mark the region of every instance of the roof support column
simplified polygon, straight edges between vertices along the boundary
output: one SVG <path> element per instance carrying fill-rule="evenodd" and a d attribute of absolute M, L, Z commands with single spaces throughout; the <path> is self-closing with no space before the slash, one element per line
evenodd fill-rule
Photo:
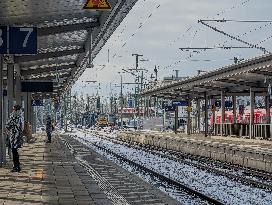
<path fill-rule="evenodd" d="M 8 115 L 8 100 L 7 96 L 3 96 L 3 109 L 2 107 L 3 111 L 3 122 L 5 126 L 6 121 L 7 123 Z"/>
<path fill-rule="evenodd" d="M 64 128 L 66 133 L 68 131 L 67 127 L 68 129 L 68 124 L 67 120 L 68 116 L 67 117 L 68 113 L 67 111 L 68 107 L 68 98 L 67 100 L 68 96 L 68 92 L 67 90 L 64 94 Z M 89 110 L 87 111 L 90 111 L 90 105 L 89 101 L 90 99 L 88 95 L 88 108 Z M 112 110 L 112 101 L 111 104 L 111 113 L 113 113 Z"/>
<path fill-rule="evenodd" d="M 31 104 L 31 94 L 27 92 L 25 92 L 24 95 L 24 111 L 25 121 L 29 123 L 31 122 L 31 116 L 30 118 L 31 112 L 31 108 L 30 110 Z"/>
<path fill-rule="evenodd" d="M 216 135 L 216 131 L 215 133 L 216 130 L 215 125 L 216 127 L 215 122 L 216 122 L 215 115 L 215 110 L 213 110 L 213 107 L 215 107 L 215 99 L 213 95 L 211 101 L 212 116 L 213 121 L 212 122 L 212 126 L 213 134 Z"/>
<path fill-rule="evenodd" d="M 21 75 L 20 68 L 18 64 L 16 64 L 15 67 L 15 83 L 16 91 L 15 96 L 16 104 L 18 105 L 22 105 L 22 101 L 21 86 Z"/>
<path fill-rule="evenodd" d="M 163 112 L 163 129 L 165 132 L 166 128 L 166 112 L 164 107 Z"/>
<path fill-rule="evenodd" d="M 208 135 L 208 99 L 207 92 L 204 93 L 205 103 L 205 107 L 204 105 L 205 109 L 205 114 L 204 123 L 205 133 L 205 137 L 209 136 Z"/>
<path fill-rule="evenodd" d="M 236 96 L 232 96 L 233 106 L 233 110 L 234 124 L 238 123 L 237 122 L 237 100 Z"/>
<path fill-rule="evenodd" d="M 5 136 L 3 132 L 4 123 L 3 120 L 3 58 L 0 54 L 0 167 L 2 167 L 2 165 L 6 163 L 6 149 Z"/>
<path fill-rule="evenodd" d="M 178 124 L 178 111 L 179 109 L 178 108 L 180 107 L 176 106 L 175 111 L 175 119 L 174 130 L 175 134 L 177 134 Z"/>
<path fill-rule="evenodd" d="M 187 114 L 187 135 L 190 135 L 191 133 L 191 113 L 188 109 Z M 188 106 L 191 107 L 192 106 L 192 102 L 190 98 L 188 101 Z"/>
<path fill-rule="evenodd" d="M 270 125 L 268 126 L 269 128 L 268 132 L 265 131 L 266 134 L 265 135 L 266 139 L 270 136 L 271 139 L 272 133 L 271 127 L 272 129 L 271 125 L 271 121 L 270 108 L 270 98 L 269 91 L 266 97 L 265 96 L 266 111 L 266 124 Z"/>
<path fill-rule="evenodd" d="M 198 98 L 196 103 L 197 111 L 197 117 L 196 115 L 197 120 L 196 125 L 197 125 L 198 133 L 202 132 L 201 131 L 201 113 L 200 104 L 201 100 L 199 99 Z"/>
<path fill-rule="evenodd" d="M 25 91 L 23 94 L 23 101 L 24 115 L 24 119 L 27 123 L 28 122 L 27 115 L 27 94 Z"/>
<path fill-rule="evenodd" d="M 224 130 L 223 127 L 224 129 L 225 117 L 225 92 L 223 91 L 221 91 L 221 122 L 220 126 L 221 136 L 225 135 L 224 134 Z"/>
<path fill-rule="evenodd" d="M 14 105 L 14 64 L 8 64 L 7 67 L 7 89 L 8 105 L 8 114 L 9 116 L 12 111 L 12 109 Z"/>
<path fill-rule="evenodd" d="M 155 100 L 154 105 L 155 114 L 154 116 L 156 119 L 157 115 L 157 111 L 158 101 L 157 103 L 158 100 L 156 96 L 154 99 Z M 139 107 L 139 102 L 138 105 Z"/>
<path fill-rule="evenodd" d="M 37 113 L 37 107 L 36 106 L 34 107 L 31 105 L 30 104 L 31 108 L 31 115 L 32 129 L 32 133 L 36 133 L 36 127 Z"/>
<path fill-rule="evenodd" d="M 255 94 L 252 88 L 250 88 L 250 115 L 249 130 L 249 136 L 251 140 L 253 136 L 254 117 L 254 113 L 255 101 Z"/>
<path fill-rule="evenodd" d="M 150 96 L 148 96 L 147 99 L 147 117 L 150 118 Z"/>
<path fill-rule="evenodd" d="M 271 122 L 270 116 L 271 118 L 270 113 L 270 99 L 269 92 L 268 94 L 265 98 L 266 108 L 266 124 L 270 124 Z"/>

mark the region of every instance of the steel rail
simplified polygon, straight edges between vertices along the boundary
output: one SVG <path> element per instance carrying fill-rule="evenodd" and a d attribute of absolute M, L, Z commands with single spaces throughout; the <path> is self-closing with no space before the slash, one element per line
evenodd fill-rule
<path fill-rule="evenodd" d="M 197 196 L 203 200 L 215 205 L 221 205 L 225 204 L 221 202 L 220 201 L 213 198 L 204 194 L 185 185 L 181 183 L 163 175 L 153 170 L 135 162 L 129 159 L 106 148 L 91 142 L 88 143 L 90 143 L 94 146 L 101 150 L 102 150 L 128 163 L 145 171 L 150 173 L 156 177 L 170 184 L 172 184 L 182 190 L 193 195 Z"/>
<path fill-rule="evenodd" d="M 189 159 L 193 159 L 203 163 L 207 163 L 207 161 L 203 161 L 203 158 L 198 157 L 180 152 L 175 151 L 166 149 L 164 149 L 164 151 L 168 151 L 169 153 L 174 154 L 177 158 L 173 157 L 169 155 L 156 152 L 156 151 L 162 151 L 162 147 L 161 150 L 160 150 L 156 147 L 152 146 L 145 146 L 147 145 L 137 143 L 138 148 L 134 146 L 135 149 L 142 150 L 149 152 L 156 155 L 160 155 L 161 157 L 165 157 L 172 160 L 178 160 L 182 163 L 199 168 L 199 169 L 204 170 L 224 176 L 228 177 L 228 178 L 233 180 L 237 180 L 245 184 L 254 186 L 259 188 L 272 190 L 272 185 L 240 176 L 224 171 L 222 171 L 218 169 L 212 168 L 208 166 L 191 162 L 184 160 L 186 155 Z M 216 165 L 224 168 L 227 167 L 227 169 L 233 169 L 237 171 L 241 171 L 241 170 L 247 174 L 248 175 L 260 177 L 261 175 L 264 179 L 262 180 L 268 179 L 272 180 L 272 175 L 266 174 L 265 173 L 254 170 L 244 168 L 240 168 L 236 166 L 230 164 L 220 163 L 216 162 Z M 114 143 L 121 144 L 123 144 L 119 142 L 124 142 L 129 144 L 125 146 L 127 146 L 131 145 L 130 142 L 115 139 L 107 138 L 98 134 L 97 136 L 103 139 L 108 140 Z M 215 161 L 212 162 L 215 163 Z"/>
<path fill-rule="evenodd" d="M 176 186 L 183 190 L 204 200 L 215 205 L 221 205 L 225 204 L 221 202 L 204 194 L 189 187 L 181 183 L 163 175 L 158 173 L 155 171 L 144 166 L 133 161 L 106 148 L 93 143 L 91 144 L 93 145 L 99 149 L 100 149 L 122 160 L 130 164 L 143 170 L 152 174 L 156 177 L 160 179 Z"/>

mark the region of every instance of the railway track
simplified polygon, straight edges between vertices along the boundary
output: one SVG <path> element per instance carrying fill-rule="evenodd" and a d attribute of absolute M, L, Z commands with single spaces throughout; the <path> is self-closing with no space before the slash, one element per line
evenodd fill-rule
<path fill-rule="evenodd" d="M 177 161 L 177 160 L 187 165 L 191 166 L 214 173 L 220 175 L 227 177 L 232 180 L 239 181 L 247 185 L 250 185 L 259 188 L 265 189 L 272 190 L 272 185 L 268 183 L 260 182 L 267 180 L 267 179 L 272 181 L 272 176 L 266 173 L 260 172 L 256 170 L 244 169 L 242 169 L 236 166 L 228 164 L 222 164 L 216 163 L 218 167 L 219 166 L 225 169 L 231 169 L 235 171 L 240 171 L 242 170 L 246 175 L 259 178 L 262 177 L 262 179 L 258 181 L 231 173 L 227 171 L 219 170 L 221 169 L 216 168 L 210 164 L 206 165 L 203 165 L 204 163 L 207 164 L 207 161 L 203 161 L 206 159 L 196 157 L 194 156 L 185 155 L 182 153 L 175 151 L 163 149 L 159 149 L 153 146 L 148 146 L 141 144 L 135 144 L 133 145 L 129 142 L 106 137 L 97 133 L 95 133 L 97 137 L 101 138 L 102 139 L 110 141 L 114 143 L 120 144 L 140 150 L 146 151 L 153 154 L 159 155 L 166 158 Z M 196 160 L 202 164 L 185 160 L 188 159 L 192 159 Z M 166 151 L 170 154 L 164 154 L 160 152 L 162 151 Z M 87 133 L 94 134 L 93 132 L 87 131 Z"/>
<path fill-rule="evenodd" d="M 190 188 L 190 187 L 172 179 L 169 177 L 163 175 L 151 169 L 146 167 L 127 158 L 117 153 L 113 152 L 113 151 L 102 146 L 98 145 L 94 143 L 88 142 L 89 143 L 90 143 L 98 149 L 104 151 L 104 152 L 113 156 L 135 167 L 145 171 L 156 177 L 162 181 L 175 186 L 176 187 L 180 190 L 199 198 L 204 201 L 209 203 L 210 204 L 218 205 L 222 205 L 225 204 L 221 202 L 216 199 L 213 198 L 194 189 Z"/>

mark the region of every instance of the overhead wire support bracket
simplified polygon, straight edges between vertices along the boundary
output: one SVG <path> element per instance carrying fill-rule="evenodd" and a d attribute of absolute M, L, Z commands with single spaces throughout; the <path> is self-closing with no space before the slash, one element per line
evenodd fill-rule
<path fill-rule="evenodd" d="M 268 23 L 272 22 L 272 20 L 242 20 L 226 19 L 201 19 L 197 21 L 200 22 L 219 22 L 217 23 L 223 22 L 221 23 L 230 22 L 245 23 Z"/>
<path fill-rule="evenodd" d="M 220 30 L 217 28 L 208 24 L 201 20 L 198 21 L 198 22 L 209 28 L 226 36 L 234 40 L 238 41 L 251 47 L 254 48 L 258 49 L 264 52 L 265 53 L 271 53 L 265 49 L 266 48 L 260 47 L 259 47 L 251 43 L 245 41 L 237 37 L 231 35 L 221 30 Z"/>
<path fill-rule="evenodd" d="M 251 48 L 253 47 L 245 46 L 220 46 L 216 47 L 186 47 L 178 48 L 183 51 L 186 50 L 184 51 L 189 50 L 204 50 L 219 49 L 232 49 L 247 48 Z"/>

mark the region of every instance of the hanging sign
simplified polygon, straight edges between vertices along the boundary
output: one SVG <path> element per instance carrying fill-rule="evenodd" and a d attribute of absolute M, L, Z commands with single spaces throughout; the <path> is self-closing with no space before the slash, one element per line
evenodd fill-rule
<path fill-rule="evenodd" d="M 133 107 L 133 100 L 134 99 L 130 98 L 128 100 L 128 107 L 131 108 Z"/>
<path fill-rule="evenodd" d="M 225 106 L 226 108 L 230 108 L 234 106 L 233 105 L 232 101 L 225 101 Z"/>
<path fill-rule="evenodd" d="M 212 105 L 211 110 L 212 112 L 216 112 L 216 106 L 214 105 Z"/>
<path fill-rule="evenodd" d="M 192 106 L 188 106 L 186 109 L 186 111 L 190 113 L 190 111 L 191 113 L 193 109 Z"/>
<path fill-rule="evenodd" d="M 176 109 L 176 107 L 172 106 L 165 106 L 165 111 L 167 112 L 171 111 L 175 111 Z"/>
<path fill-rule="evenodd" d="M 221 101 L 217 100 L 217 102 L 216 100 L 214 104 L 215 106 L 216 107 L 220 108 L 221 106 Z"/>
<path fill-rule="evenodd" d="M 53 82 L 47 82 L 31 81 L 24 81 L 22 82 L 21 83 L 21 92 L 53 92 Z"/>
<path fill-rule="evenodd" d="M 83 8 L 85 10 L 101 10 L 103 11 L 112 10 L 112 8 L 108 0 L 87 0 L 87 1 Z"/>
<path fill-rule="evenodd" d="M 43 100 L 32 100 L 31 102 L 32 106 L 43 106 Z"/>
<path fill-rule="evenodd" d="M 187 101 L 173 101 L 172 104 L 172 106 L 188 106 L 189 104 L 189 102 Z"/>
<path fill-rule="evenodd" d="M 8 40 L 7 35 L 7 27 L 5 26 L 1 26 L 0 29 L 0 54 L 7 54 L 7 38 Z"/>
<path fill-rule="evenodd" d="M 37 54 L 37 27 L 14 27 L 0 26 L 0 54 Z"/>
<path fill-rule="evenodd" d="M 233 107 L 233 105 L 232 101 L 225 101 L 225 107 L 228 108 Z M 221 106 L 221 102 L 222 101 L 219 100 L 215 101 L 215 105 L 214 103 L 215 107 L 220 108 Z"/>

